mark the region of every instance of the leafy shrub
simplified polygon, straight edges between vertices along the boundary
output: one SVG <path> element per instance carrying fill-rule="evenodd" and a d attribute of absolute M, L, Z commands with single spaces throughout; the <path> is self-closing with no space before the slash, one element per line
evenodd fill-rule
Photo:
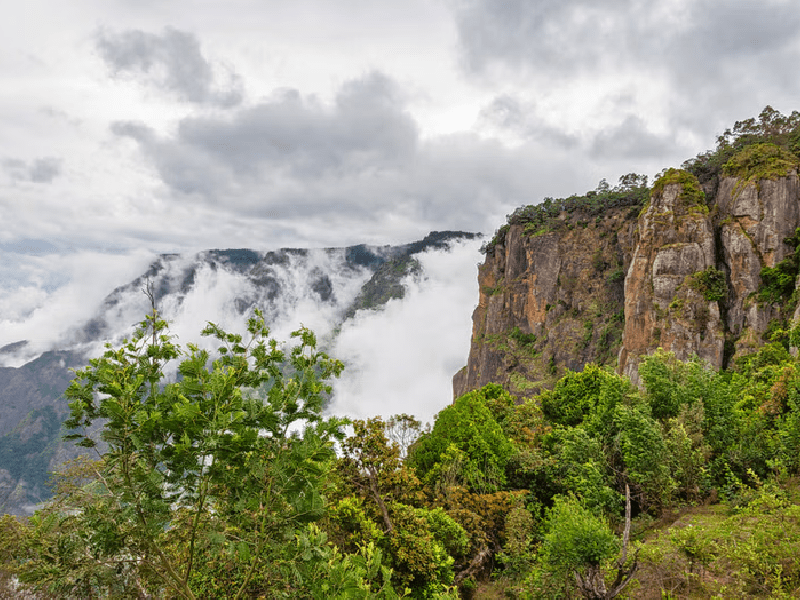
<path fill-rule="evenodd" d="M 535 559 L 534 543 L 535 537 L 535 520 L 530 511 L 523 507 L 515 507 L 509 514 L 506 520 L 506 542 L 501 553 L 496 557 L 504 565 L 506 574 L 512 577 L 518 577 L 529 571 Z"/>
<path fill-rule="evenodd" d="M 515 326 L 509 334 L 509 338 L 517 342 L 521 346 L 527 348 L 531 347 L 536 343 L 537 339 L 536 334 L 532 333 L 523 333 L 518 326 Z"/>
<path fill-rule="evenodd" d="M 594 364 L 588 364 L 581 373 L 568 371 L 565 376 L 558 381 L 552 390 L 544 390 L 540 396 L 542 409 L 545 417 L 553 423 L 568 426 L 574 426 L 580 424 L 599 402 L 602 389 L 606 383 L 607 379 L 614 376 L 609 374 Z"/>
<path fill-rule="evenodd" d="M 796 169 L 798 165 L 797 157 L 793 155 L 788 151 L 772 143 L 758 143 L 744 148 L 732 156 L 725 164 L 722 171 L 724 175 L 737 177 L 745 181 L 755 181 L 763 179 L 773 179 L 787 176 L 792 169 Z"/>
<path fill-rule="evenodd" d="M 546 531 L 537 562 L 525 584 L 535 598 L 556 598 L 573 597 L 572 587 L 577 575 L 589 572 L 600 573 L 603 566 L 609 562 L 619 549 L 619 541 L 613 533 L 605 520 L 586 509 L 572 496 L 556 496 L 553 508 L 549 512 L 546 527 Z"/>
<path fill-rule="evenodd" d="M 625 276 L 625 272 L 621 266 L 613 270 L 607 277 L 607 281 L 610 283 L 614 283 L 623 280 Z"/>
<path fill-rule="evenodd" d="M 707 267 L 709 268 L 694 273 L 690 284 L 693 289 L 703 294 L 705 300 L 712 302 L 723 300 L 727 295 L 728 291 L 725 274 L 714 267 Z"/>
<path fill-rule="evenodd" d="M 793 247 L 794 251 L 773 267 L 763 267 L 760 273 L 762 281 L 758 291 L 758 298 L 759 302 L 771 303 L 790 300 L 794 294 L 797 277 L 800 270 L 800 257 L 798 253 L 800 249 L 800 228 L 798 228 L 793 236 L 784 238 L 784 243 Z M 792 306 L 787 310 L 794 310 Z"/>
<path fill-rule="evenodd" d="M 490 384 L 480 390 L 468 392 L 438 414 L 432 432 L 422 435 L 410 451 L 409 460 L 421 478 L 440 475 L 442 460 L 451 445 L 464 454 L 459 476 L 471 490 L 496 491 L 505 480 L 504 469 L 512 451 L 512 446 L 489 407 L 498 395 L 507 395 L 501 387 L 495 384 Z"/>

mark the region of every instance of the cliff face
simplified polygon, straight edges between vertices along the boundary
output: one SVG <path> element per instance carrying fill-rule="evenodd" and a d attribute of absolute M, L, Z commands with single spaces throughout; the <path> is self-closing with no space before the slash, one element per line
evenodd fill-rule
<path fill-rule="evenodd" d="M 568 369 L 577 370 L 588 362 L 611 363 L 616 359 L 621 339 L 623 318 L 623 279 L 637 242 L 635 212 L 632 219 L 630 206 L 607 210 L 603 216 L 593 216 L 580 211 L 562 212 L 546 228 L 535 230 L 524 224 L 512 224 L 503 241 L 495 245 L 479 268 L 480 300 L 473 316 L 473 329 L 469 363 L 454 378 L 454 389 L 457 396 L 491 382 L 500 382 L 517 395 L 532 395 L 547 387 Z"/>
<path fill-rule="evenodd" d="M 775 329 L 788 329 L 794 306 L 786 297 L 765 297 L 762 268 L 775 267 L 795 250 L 786 241 L 800 224 L 800 190 L 796 169 L 784 176 L 752 180 L 738 177 L 722 177 L 717 182 L 703 186 L 686 171 L 671 170 L 657 182 L 644 205 L 611 207 L 592 217 L 578 208 L 549 219 L 544 226 L 512 218 L 510 225 L 489 246 L 484 263 L 479 266 L 480 300 L 474 314 L 469 363 L 453 378 L 456 396 L 494 381 L 518 395 L 527 397 L 552 384 L 566 369 L 579 370 L 589 362 L 608 364 L 637 381 L 639 360 L 661 347 L 684 359 L 696 354 L 715 368 L 724 368 L 733 356 L 745 354 L 763 344 Z"/>
<path fill-rule="evenodd" d="M 707 300 L 694 279 L 694 274 L 716 267 L 715 237 L 707 206 L 703 202 L 703 193 L 690 181 L 684 182 L 676 177 L 653 191 L 650 202 L 638 219 L 639 240 L 625 279 L 625 322 L 619 359 L 619 370 L 636 381 L 639 358 L 660 347 L 673 351 L 683 360 L 695 353 L 719 369 L 723 363 L 724 330 L 717 301 Z"/>
<path fill-rule="evenodd" d="M 728 271 L 730 293 L 726 299 L 727 327 L 735 346 L 735 351 L 740 353 L 756 347 L 772 321 L 780 318 L 785 308 L 781 303 L 758 303 L 754 298 L 762 282 L 760 272 L 763 267 L 774 267 L 793 250 L 783 241 L 794 233 L 800 222 L 800 191 L 796 171 L 788 176 L 772 180 L 745 182 L 738 178 L 728 177 L 721 181 L 717 197 L 720 219 L 718 229 L 723 263 Z"/>

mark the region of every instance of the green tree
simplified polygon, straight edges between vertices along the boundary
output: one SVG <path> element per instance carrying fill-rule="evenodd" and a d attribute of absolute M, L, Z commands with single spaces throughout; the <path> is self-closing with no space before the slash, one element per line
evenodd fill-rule
<path fill-rule="evenodd" d="M 417 506 L 424 501 L 421 486 L 413 470 L 400 459 L 400 445 L 387 437 L 387 424 L 380 417 L 353 421 L 353 434 L 343 442 L 338 471 L 343 481 L 345 490 L 351 489 L 357 498 L 366 500 L 372 510 L 361 511 L 358 500 L 343 498 L 336 507 L 337 523 L 331 523 L 338 538 L 352 538 L 359 535 L 365 536 L 361 544 L 373 540 L 385 551 L 387 560 L 393 568 L 393 581 L 398 589 L 409 589 L 415 598 L 428 598 L 444 592 L 446 587 L 454 582 L 454 556 L 465 556 L 469 542 L 466 531 L 441 508 L 428 509 Z M 368 512 L 383 528 L 379 533 L 371 523 L 365 523 L 363 517 Z"/>
<path fill-rule="evenodd" d="M 553 390 L 544 390 L 540 396 L 542 411 L 551 423 L 569 426 L 573 426 L 583 423 L 588 416 L 594 430 L 599 433 L 599 429 L 607 427 L 615 405 L 624 401 L 635 393 L 629 381 L 595 364 L 587 364 L 581 372 L 568 371 L 555 385 Z"/>
<path fill-rule="evenodd" d="M 702 400 L 711 397 L 716 383 L 716 374 L 696 356 L 685 362 L 677 359 L 674 353 L 659 349 L 652 355 L 645 358 L 639 366 L 639 373 L 646 391 L 645 397 L 652 409 L 652 415 L 655 419 L 664 420 L 676 417 L 680 411 L 682 405 L 691 405 L 698 399 Z"/>
<path fill-rule="evenodd" d="M 400 447 L 398 443 L 388 441 L 386 424 L 380 416 L 369 419 L 353 421 L 353 434 L 342 443 L 342 458 L 339 462 L 338 470 L 345 482 L 358 496 L 369 500 L 376 509 L 385 533 L 392 533 L 393 525 L 388 504 L 393 501 L 415 504 L 421 500 L 421 486 L 414 472 L 400 459 Z"/>
<path fill-rule="evenodd" d="M 677 485 L 670 472 L 668 450 L 660 425 L 648 413 L 647 407 L 637 407 L 617 406 L 615 420 L 618 432 L 615 441 L 615 451 L 621 456 L 626 480 L 633 483 L 638 492 L 639 505 L 643 509 L 651 509 L 658 514 L 665 507 L 670 505 L 672 497 Z"/>
<path fill-rule="evenodd" d="M 472 491 L 493 492 L 501 488 L 505 482 L 505 468 L 514 448 L 495 417 L 505 414 L 503 408 L 509 403 L 502 397 L 507 395 L 500 386 L 490 384 L 481 389 L 468 392 L 438 414 L 432 432 L 422 435 L 412 448 L 409 459 L 422 479 L 429 475 L 439 476 L 442 469 L 442 461 L 452 443 L 463 456 L 464 460 L 458 461 L 461 479 Z"/>
<path fill-rule="evenodd" d="M 209 352 L 189 343 L 186 354 L 167 332 L 167 325 L 154 311 L 119 349 L 110 348 L 77 374 L 66 394 L 71 401 L 67 426 L 83 432 L 71 435 L 87 447 L 107 446 L 97 466 L 93 493 L 78 485 L 61 499 L 59 512 L 50 511 L 42 516 L 41 530 L 54 521 L 74 523 L 69 530 L 78 533 L 81 560 L 90 560 L 99 565 L 124 563 L 131 576 L 114 584 L 127 590 L 133 580 L 157 595 L 187 598 L 220 594 L 239 598 L 279 577 L 272 560 L 281 548 L 276 543 L 324 514 L 323 484 L 334 459 L 333 440 L 341 438 L 342 420 L 322 418 L 323 399 L 331 388 L 324 382 L 342 371 L 342 364 L 317 351 L 315 336 L 305 328 L 291 334 L 300 341 L 287 354 L 271 338 L 260 312 L 248 322 L 249 340 L 210 323 L 202 333 L 219 341 L 219 357 L 212 361 Z M 230 574 L 223 590 L 206 587 L 213 578 L 203 576 L 203 571 L 216 566 Z M 51 588 L 69 580 L 69 559 L 44 583 Z M 178 358 L 179 381 L 167 383 L 164 377 L 170 363 Z M 86 585 L 109 591 L 109 584 L 96 577 Z M 47 562 L 44 553 L 30 563 Z M 35 572 L 25 579 L 37 585 Z M 290 431 L 304 425 L 303 435 Z"/>
<path fill-rule="evenodd" d="M 593 600 L 608 600 L 617 596 L 630 581 L 638 566 L 636 553 L 628 562 L 628 551 L 631 513 L 629 492 L 626 488 L 626 507 L 625 526 L 621 540 L 612 532 L 606 520 L 583 507 L 574 496 L 556 496 L 545 525 L 546 530 L 537 563 L 530 580 L 539 598 L 564 597 L 558 593 L 565 590 L 569 598 L 570 579 L 573 579 L 580 592 L 585 598 Z M 605 582 L 605 572 L 613 566 L 617 574 L 609 588 Z M 620 551 L 619 557 L 612 565 L 612 559 Z"/>
<path fill-rule="evenodd" d="M 549 505 L 554 494 L 575 494 L 587 508 L 612 514 L 617 513 L 621 506 L 621 495 L 614 490 L 613 470 L 599 439 L 590 435 L 586 428 L 580 426 L 572 428 L 557 427 L 544 440 L 545 449 L 554 460 L 546 465 L 543 479 L 550 485 L 541 487 L 545 492 L 545 496 L 539 498 L 543 504 Z M 537 493 L 541 493 L 539 489 L 533 489 Z"/>

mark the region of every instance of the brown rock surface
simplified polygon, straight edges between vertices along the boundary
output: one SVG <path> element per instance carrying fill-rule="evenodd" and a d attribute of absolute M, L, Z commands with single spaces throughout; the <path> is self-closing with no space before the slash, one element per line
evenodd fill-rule
<path fill-rule="evenodd" d="M 695 353 L 716 368 L 723 368 L 733 355 L 749 352 L 762 344 L 771 323 L 788 317 L 786 305 L 759 303 L 756 296 L 762 283 L 760 269 L 774 266 L 794 249 L 783 241 L 800 226 L 800 184 L 795 170 L 787 176 L 748 182 L 730 176 L 702 187 L 685 172 L 680 181 L 657 186 L 637 219 L 630 207 L 609 208 L 599 217 L 564 212 L 542 228 L 513 223 L 490 250 L 479 269 L 480 299 L 473 316 L 473 331 L 468 365 L 453 378 L 456 396 L 494 381 L 520 396 L 529 396 L 552 384 L 566 369 L 579 370 L 589 362 L 612 365 L 636 381 L 639 360 L 660 346 L 684 359 Z M 728 294 L 718 301 L 706 299 L 707 294 L 698 283 L 697 273 L 716 268 L 724 274 Z M 703 191 L 713 199 L 706 205 Z M 800 321 L 799 308 L 792 318 Z"/>
<path fill-rule="evenodd" d="M 622 323 L 624 270 L 630 260 L 635 242 L 635 219 L 627 217 L 630 207 L 609 210 L 601 219 L 579 213 L 563 214 L 550 231 L 530 233 L 523 225 L 511 225 L 503 241 L 495 246 L 479 269 L 480 299 L 473 316 L 473 329 L 469 363 L 454 378 L 454 390 L 457 396 L 491 382 L 499 382 L 519 396 L 531 395 L 552 384 L 568 368 L 579 371 L 587 362 L 613 363 L 620 346 Z"/>
<path fill-rule="evenodd" d="M 684 184 L 672 183 L 653 193 L 650 204 L 639 218 L 639 242 L 625 280 L 625 324 L 618 368 L 636 382 L 638 378 L 637 368 L 640 357 L 651 353 L 659 347 L 672 351 L 682 360 L 695 353 L 719 369 L 723 365 L 724 331 L 717 302 L 710 302 L 690 284 L 695 273 L 716 266 L 714 234 L 706 207 L 684 197 Z"/>

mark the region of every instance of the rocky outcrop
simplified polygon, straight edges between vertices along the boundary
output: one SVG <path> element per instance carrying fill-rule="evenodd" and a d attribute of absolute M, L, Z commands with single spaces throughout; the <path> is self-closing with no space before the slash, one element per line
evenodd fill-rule
<path fill-rule="evenodd" d="M 717 206 L 719 213 L 719 231 L 722 260 L 727 272 L 729 283 L 729 292 L 725 305 L 727 316 L 727 327 L 737 353 L 745 352 L 759 345 L 771 322 L 780 317 L 784 309 L 781 305 L 759 303 L 756 296 L 762 282 L 760 272 L 763 267 L 774 267 L 793 249 L 783 241 L 792 235 L 800 224 L 800 190 L 797 173 L 793 172 L 785 177 L 748 182 L 729 176 L 721 181 L 717 195 Z"/>
<path fill-rule="evenodd" d="M 702 191 L 690 175 L 675 171 L 673 177 L 654 190 L 649 204 L 639 217 L 639 241 L 625 279 L 625 323 L 619 361 L 619 370 L 636 382 L 638 360 L 659 347 L 672 351 L 682 360 L 696 354 L 718 368 L 723 364 L 724 332 L 718 302 L 706 298 L 694 274 L 716 268 L 715 237 Z"/>
<path fill-rule="evenodd" d="M 773 330 L 789 329 L 789 319 L 800 320 L 791 299 L 765 297 L 762 268 L 776 266 L 795 250 L 787 241 L 800 225 L 800 188 L 796 168 L 783 175 L 758 178 L 728 176 L 703 187 L 686 171 L 669 170 L 654 186 L 646 206 L 609 208 L 590 217 L 578 210 L 561 214 L 535 226 L 513 219 L 489 246 L 484 263 L 479 266 L 480 299 L 474 315 L 469 363 L 453 378 L 456 396 L 494 381 L 518 395 L 532 395 L 550 384 L 567 369 L 579 370 L 590 361 L 610 365 L 637 381 L 639 360 L 661 347 L 684 359 L 696 354 L 715 368 L 724 368 L 734 356 L 749 353 L 765 342 Z"/>
<path fill-rule="evenodd" d="M 563 212 L 543 229 L 534 231 L 526 224 L 512 224 L 503 239 L 488 252 L 484 264 L 479 267 L 480 298 L 474 313 L 471 348 L 468 365 L 454 377 L 454 390 L 457 396 L 491 382 L 499 382 L 519 396 L 531 395 L 552 384 L 567 368 L 577 370 L 589 362 L 614 363 L 622 336 L 624 274 L 636 244 L 635 222 L 630 207 L 619 207 L 597 217 L 579 212 Z"/>

